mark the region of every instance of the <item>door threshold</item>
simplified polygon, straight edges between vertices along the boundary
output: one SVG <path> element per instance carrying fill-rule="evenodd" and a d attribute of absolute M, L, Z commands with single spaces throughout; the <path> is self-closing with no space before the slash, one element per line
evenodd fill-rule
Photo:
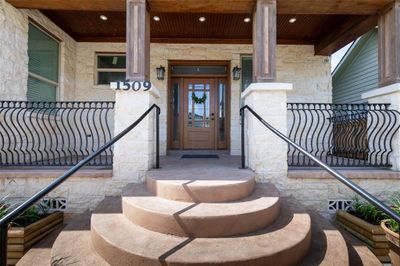
<path fill-rule="evenodd" d="M 229 154 L 229 151 L 227 150 L 168 150 L 167 153 L 169 155 L 175 155 L 179 156 L 187 154 L 214 154 L 218 155 Z"/>

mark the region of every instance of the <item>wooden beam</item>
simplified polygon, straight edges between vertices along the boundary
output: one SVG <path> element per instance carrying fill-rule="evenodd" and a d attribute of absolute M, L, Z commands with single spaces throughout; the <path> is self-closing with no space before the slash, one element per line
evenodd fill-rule
<path fill-rule="evenodd" d="M 127 0 L 127 25 L 126 29 L 127 43 L 127 61 L 126 59 L 127 67 L 126 78 L 135 81 L 142 81 L 149 80 L 150 50 L 150 17 L 146 5 L 146 0 Z"/>
<path fill-rule="evenodd" d="M 270 82 L 276 80 L 276 61 L 275 57 L 276 49 L 276 0 L 257 0 L 257 3 L 253 18 L 253 82 Z"/>
<path fill-rule="evenodd" d="M 370 15 L 375 14 L 385 6 L 394 0 L 295 0 L 279 0 L 277 3 L 277 10 L 278 14 L 337 14 L 360 15 Z M 173 12 L 177 13 L 181 12 L 200 13 L 252 13 L 255 7 L 256 0 L 148 0 L 149 6 L 152 12 Z M 126 4 L 124 0 L 6 0 L 17 8 L 39 9 L 68 10 L 107 11 L 126 11 Z"/>
<path fill-rule="evenodd" d="M 331 32 L 327 35 L 319 37 L 315 44 L 315 55 L 330 55 L 352 41 L 356 40 L 360 36 L 367 32 L 377 25 L 377 15 L 372 15 L 370 16 L 361 16 L 349 17 L 347 18 Z"/>
<path fill-rule="evenodd" d="M 398 0 L 381 11 L 378 22 L 378 35 L 379 81 L 379 86 L 381 87 L 400 82 L 400 1 Z"/>
<path fill-rule="evenodd" d="M 289 0 L 278 0 L 277 4 L 278 14 L 311 14 L 340 15 L 338 14 L 347 15 L 372 15 L 377 13 L 381 9 L 385 6 L 394 0 L 295 0 L 297 1 Z"/>
<path fill-rule="evenodd" d="M 126 11 L 126 0 L 6 0 L 15 7 L 20 8 L 31 9 L 54 10 L 73 10 L 77 11 L 81 10 L 90 11 Z"/>

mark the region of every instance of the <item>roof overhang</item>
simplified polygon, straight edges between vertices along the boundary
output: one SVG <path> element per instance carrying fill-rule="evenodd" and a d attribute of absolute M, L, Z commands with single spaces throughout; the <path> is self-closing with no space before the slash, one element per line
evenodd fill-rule
<path fill-rule="evenodd" d="M 377 13 L 393 0 L 277 0 L 277 35 L 278 44 L 313 44 L 317 55 L 329 55 L 373 28 L 377 23 Z M 252 30 L 251 23 L 243 25 L 243 16 L 251 17 L 256 0 L 147 0 L 151 16 L 156 15 L 162 17 L 161 22 L 157 24 L 152 21 L 151 33 L 152 42 L 181 43 L 234 43 L 240 44 L 252 42 Z M 28 0 L 6 0 L 17 8 L 39 9 L 61 28 L 78 41 L 109 42 L 125 42 L 125 18 L 126 0 Z M 197 16 L 205 15 L 209 17 L 206 27 L 198 24 Z M 106 23 L 99 21 L 99 14 L 104 14 L 110 18 Z M 297 22 L 293 24 L 288 24 L 288 18 L 297 17 Z"/>

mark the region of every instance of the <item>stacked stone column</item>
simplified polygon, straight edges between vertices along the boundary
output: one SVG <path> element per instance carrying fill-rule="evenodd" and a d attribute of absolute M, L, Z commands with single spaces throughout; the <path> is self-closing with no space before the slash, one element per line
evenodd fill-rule
<path fill-rule="evenodd" d="M 263 182 L 272 181 L 276 185 L 282 184 L 287 178 L 287 155 L 288 147 L 287 143 L 282 140 L 268 129 L 248 111 L 245 111 L 245 135 L 246 143 L 245 147 L 246 161 L 247 166 L 256 172 L 257 176 L 259 182 Z M 287 134 L 287 91 L 292 89 L 292 84 L 286 83 L 274 83 L 252 83 L 242 94 L 245 105 L 247 105 L 260 115 L 264 120 L 283 133 Z"/>

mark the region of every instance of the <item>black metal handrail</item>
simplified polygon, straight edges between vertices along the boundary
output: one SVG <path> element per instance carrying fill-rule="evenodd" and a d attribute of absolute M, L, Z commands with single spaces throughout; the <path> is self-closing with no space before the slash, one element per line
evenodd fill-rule
<path fill-rule="evenodd" d="M 340 167 L 391 167 L 389 157 L 393 150 L 393 139 L 400 126 L 400 113 L 396 110 L 389 109 L 390 104 L 342 104 L 320 103 L 287 103 L 288 119 L 288 138 L 306 149 L 317 158 L 329 166 Z M 318 166 L 311 160 L 289 144 L 288 155 L 288 165 L 294 167 L 307 167 Z"/>
<path fill-rule="evenodd" d="M 29 166 L 72 166 L 112 139 L 112 123 L 115 102 L 105 101 L 99 101 L 83 102 L 79 101 L 57 102 L 6 101 L 0 101 L 0 166 L 14 166 L 18 167 Z M 112 166 L 113 152 L 111 148 L 106 150 L 99 156 L 89 163 L 90 166 Z"/>
<path fill-rule="evenodd" d="M 47 186 L 38 192 L 0 219 L 0 266 L 7 266 L 7 246 L 8 228 L 10 223 L 47 194 L 51 192 L 72 175 L 96 157 L 109 148 L 120 139 L 128 133 L 134 128 L 154 109 L 156 109 L 156 163 L 155 168 L 159 168 L 159 121 L 160 109 L 155 103 L 133 123 L 128 127 L 97 150 L 81 161 L 52 182 Z"/>
<path fill-rule="evenodd" d="M 348 178 L 330 167 L 318 159 L 307 151 L 302 147 L 291 140 L 286 136 L 278 130 L 272 126 L 261 117 L 252 109 L 246 105 L 240 109 L 242 133 L 241 146 L 241 158 L 242 168 L 246 168 L 245 161 L 245 153 L 244 124 L 245 121 L 244 116 L 244 111 L 247 109 L 250 113 L 273 133 L 290 145 L 294 147 L 313 161 L 322 168 L 349 188 L 361 196 L 382 211 L 397 222 L 400 223 L 400 215 L 399 215 L 381 201 L 365 190 L 353 182 Z"/>

